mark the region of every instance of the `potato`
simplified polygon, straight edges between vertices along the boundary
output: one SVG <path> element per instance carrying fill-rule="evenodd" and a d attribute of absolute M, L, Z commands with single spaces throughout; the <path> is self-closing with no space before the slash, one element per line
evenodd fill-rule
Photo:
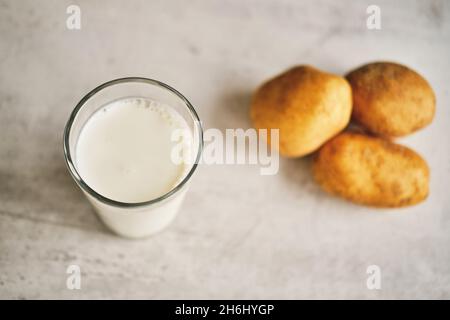
<path fill-rule="evenodd" d="M 373 133 L 387 137 L 404 136 L 428 125 L 433 119 L 435 112 L 435 96 L 433 90 L 425 79 L 417 73 L 405 66 L 387 62 L 378 62 L 365 65 L 349 73 L 346 77 L 352 86 L 353 96 L 353 119 Z"/>
<path fill-rule="evenodd" d="M 352 103 L 351 90 L 350 86 L 346 80 L 339 76 L 323 72 L 309 66 L 298 66 L 287 71 L 262 85 L 253 96 L 250 115 L 256 129 L 279 129 L 280 144 L 279 149 L 280 154 L 289 157 L 299 157 L 311 153 L 319 148 L 322 144 L 345 128 L 350 121 Z"/>
<path fill-rule="evenodd" d="M 383 139 L 355 133 L 342 133 L 329 141 L 320 149 L 313 163 L 313 172 L 316 180 L 326 191 L 357 203 L 379 207 L 398 207 L 412 205 L 422 201 L 427 197 L 429 190 L 429 170 L 426 162 L 416 153 L 408 148 Z"/>

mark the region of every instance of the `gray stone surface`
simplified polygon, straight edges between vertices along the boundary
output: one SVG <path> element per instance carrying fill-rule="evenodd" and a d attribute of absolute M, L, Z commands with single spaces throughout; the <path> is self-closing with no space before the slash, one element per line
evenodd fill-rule
<path fill-rule="evenodd" d="M 16 299 L 81 298 L 450 298 L 450 107 L 450 5 L 445 1 L 376 1 L 382 12 L 382 30 L 372 31 L 366 28 L 366 7 L 374 1 L 107 1 L 74 1 L 82 10 L 82 29 L 74 32 L 66 28 L 66 8 L 72 1 L 2 1 L 0 10 L 0 298 Z M 114 78 L 133 75 L 155 78 L 170 84 L 185 94 L 196 107 L 206 127 L 227 128 L 249 127 L 248 104 L 251 91 L 264 80 L 295 64 L 306 63 L 341 74 L 363 63 L 382 59 L 399 61 L 416 69 L 428 79 L 436 91 L 439 105 L 433 125 L 401 141 L 424 155 L 432 170 L 431 195 L 425 203 L 407 209 L 377 210 L 353 205 L 323 193 L 313 181 L 310 172 L 310 159 L 281 160 L 279 175 L 261 178 L 255 166 L 203 166 L 198 170 L 182 211 L 173 225 L 161 234 L 142 241 L 131 241 L 114 236 L 102 224 L 69 176 L 64 164 L 61 139 L 64 125 L 73 107 L 86 92 L 101 83 Z M 382 269 L 382 289 L 374 292 L 366 288 L 366 267 L 373 263 Z M 70 291 L 66 287 L 66 269 L 71 263 L 80 265 L 82 272 L 82 289 Z"/>

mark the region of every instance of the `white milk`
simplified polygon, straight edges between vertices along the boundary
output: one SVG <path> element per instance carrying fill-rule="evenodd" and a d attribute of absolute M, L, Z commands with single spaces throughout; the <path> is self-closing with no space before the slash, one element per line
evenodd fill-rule
<path fill-rule="evenodd" d="M 96 111 L 88 120 L 81 131 L 76 147 L 76 165 L 81 178 L 95 191 L 105 197 L 117 201 L 128 203 L 136 203 L 152 200 L 167 193 L 180 183 L 191 167 L 184 163 L 175 163 L 171 157 L 173 148 L 177 142 L 172 141 L 173 130 L 181 129 L 186 133 L 190 132 L 185 120 L 171 107 L 144 98 L 127 98 L 112 102 Z M 133 208 L 126 211 L 105 204 L 89 196 L 89 198 L 106 224 L 119 234 L 130 237 L 139 237 L 148 235 L 160 230 L 172 221 L 184 195 L 183 189 L 179 194 L 158 204 L 140 208 Z M 185 134 L 183 142 L 185 147 L 192 147 L 192 138 Z"/>

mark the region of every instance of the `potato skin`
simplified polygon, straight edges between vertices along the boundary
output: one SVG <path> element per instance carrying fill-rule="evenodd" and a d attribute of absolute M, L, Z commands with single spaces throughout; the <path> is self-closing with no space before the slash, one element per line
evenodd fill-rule
<path fill-rule="evenodd" d="M 311 153 L 319 148 L 322 144 L 345 128 L 350 121 L 352 103 L 351 88 L 345 78 L 318 70 L 310 66 L 299 66 L 291 69 L 263 84 L 253 96 L 250 113 L 255 129 L 279 129 L 280 139 L 279 153 L 287 157 L 299 157 Z"/>
<path fill-rule="evenodd" d="M 352 86 L 353 96 L 353 107 L 352 118 L 373 133 L 381 136 L 390 137 L 404 136 L 427 126 L 434 118 L 436 101 L 434 92 L 426 80 L 419 74 L 405 66 L 389 62 L 376 62 L 364 65 L 349 73 L 346 77 Z"/>
<path fill-rule="evenodd" d="M 356 133 L 342 133 L 329 141 L 320 149 L 313 162 L 313 171 L 316 181 L 327 191 L 356 203 L 378 207 L 399 207 L 412 205 L 420 202 L 427 198 L 429 190 L 429 169 L 427 163 L 416 153 L 408 148 L 383 139 Z"/>

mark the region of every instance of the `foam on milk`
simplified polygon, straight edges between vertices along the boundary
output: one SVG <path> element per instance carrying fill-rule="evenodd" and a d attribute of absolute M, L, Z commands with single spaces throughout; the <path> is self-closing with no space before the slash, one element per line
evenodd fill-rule
<path fill-rule="evenodd" d="M 176 142 L 171 141 L 172 131 L 179 129 L 190 132 L 187 124 L 180 114 L 171 107 L 149 99 L 132 97 L 114 101 L 102 107 L 91 116 L 85 124 L 79 136 L 76 148 L 76 163 L 77 169 L 83 180 L 98 193 L 113 200 L 130 203 L 149 201 L 165 194 L 175 187 L 186 175 L 190 167 L 187 163 L 175 164 L 171 158 L 171 151 Z M 183 144 L 192 149 L 192 137 L 184 136 Z"/>

